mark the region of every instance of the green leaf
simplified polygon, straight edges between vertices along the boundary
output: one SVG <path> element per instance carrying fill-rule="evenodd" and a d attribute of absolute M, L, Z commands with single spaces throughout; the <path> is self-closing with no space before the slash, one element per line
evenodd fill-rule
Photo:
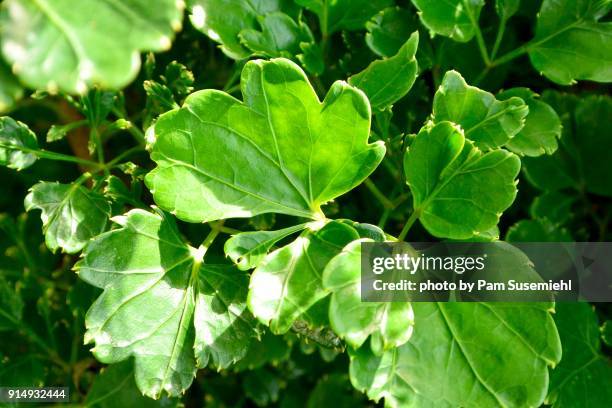
<path fill-rule="evenodd" d="M 245 29 L 239 32 L 239 38 L 242 44 L 252 51 L 254 55 L 270 57 L 292 57 L 300 52 L 300 43 L 307 43 L 313 41 L 312 33 L 306 24 L 300 22 L 296 23 L 291 17 L 281 12 L 273 12 L 257 19 L 262 30 L 260 31 L 253 29 Z"/>
<path fill-rule="evenodd" d="M 362 406 L 367 406 L 362 399 L 363 397 L 357 396 L 355 391 L 351 386 L 347 374 L 334 373 L 326 375 L 318 381 L 315 387 L 310 394 L 306 406 L 308 408 L 334 407 L 337 408 L 352 408 Z"/>
<path fill-rule="evenodd" d="M 308 9 L 318 15 L 322 34 L 326 36 L 338 31 L 345 30 L 359 30 L 364 28 L 367 21 L 381 10 L 393 4 L 393 0 L 337 0 L 333 1 L 323 0 L 295 0 L 296 3 Z"/>
<path fill-rule="evenodd" d="M 244 30 L 253 30 L 259 28 L 257 19 L 275 12 L 284 12 L 292 16 L 295 14 L 295 6 L 291 0 L 187 0 L 192 25 L 198 30 L 205 34 L 212 40 L 220 44 L 220 47 L 224 54 L 233 59 L 242 59 L 251 56 L 251 51 L 242 44 L 239 35 Z"/>
<path fill-rule="evenodd" d="M 364 91 L 368 98 L 373 109 L 379 110 L 383 110 L 391 106 L 408 93 L 415 81 L 418 73 L 418 65 L 415 56 L 418 46 L 419 34 L 416 30 L 407 42 L 403 45 L 395 56 L 388 58 L 374 61 L 364 70 L 357 74 L 350 77 L 348 82 Z"/>
<path fill-rule="evenodd" d="M 456 41 L 462 42 L 466 42 L 472 39 L 475 34 L 481 10 L 484 5 L 484 0 L 449 0 L 445 1 L 435 0 L 412 0 L 412 3 L 418 8 L 421 21 L 432 33 L 449 37 Z"/>
<path fill-rule="evenodd" d="M 256 370 L 247 372 L 242 383 L 245 395 L 258 406 L 262 407 L 278 401 L 281 384 L 281 378 L 276 374 L 267 369 L 258 369 Z"/>
<path fill-rule="evenodd" d="M 350 374 L 353 385 L 374 400 L 385 398 L 385 405 L 392 407 L 420 406 L 479 407 L 516 407 L 539 406 L 543 401 L 548 385 L 548 366 L 554 366 L 561 358 L 561 347 L 551 314 L 552 303 L 426 303 L 420 302 L 413 305 L 415 313 L 415 331 L 409 342 L 398 348 L 387 351 L 377 357 L 368 346 L 351 352 Z"/>
<path fill-rule="evenodd" d="M 137 209 L 113 220 L 121 227 L 99 236 L 86 247 L 82 260 L 74 267 L 84 281 L 105 290 L 87 313 L 85 341 L 96 343 L 92 353 L 103 363 L 119 362 L 131 356 L 135 358 L 136 384 L 145 395 L 158 398 L 164 389 L 169 395 L 179 395 L 190 386 L 196 371 L 196 356 L 198 368 L 204 366 L 210 357 L 216 366 L 223 368 L 246 353 L 254 332 L 250 330 L 253 321 L 245 310 L 247 277 L 226 265 L 203 264 L 203 249 L 196 250 L 183 242 L 172 220 L 162 214 L 154 214 Z"/>
<path fill-rule="evenodd" d="M 296 56 L 306 71 L 315 76 L 320 76 L 325 70 L 325 64 L 323 52 L 322 48 L 314 42 L 303 42 L 299 44 L 302 53 Z"/>
<path fill-rule="evenodd" d="M 383 10 L 375 16 L 366 25 L 367 33 L 365 39 L 368 46 L 373 52 L 382 57 L 390 57 L 396 54 L 418 27 L 418 22 L 414 13 L 398 7 L 390 7 Z"/>
<path fill-rule="evenodd" d="M 520 0 L 495 0 L 495 9 L 497 13 L 501 20 L 507 20 L 515 14 L 519 10 L 520 4 Z"/>
<path fill-rule="evenodd" d="M 531 62 L 536 69 L 552 81 L 564 85 L 574 84 L 578 80 L 588 80 L 600 82 L 612 82 L 612 23 L 608 21 L 600 24 L 600 19 L 606 16 L 612 5 L 607 1 L 581 0 L 544 0 L 538 16 L 535 36 L 527 48 Z"/>
<path fill-rule="evenodd" d="M 196 330 L 195 345 L 195 352 L 199 367 L 204 367 L 210 358 L 217 369 L 225 369 L 246 355 L 253 337 L 257 335 L 256 323 L 251 314 L 247 309 L 246 301 L 250 276 L 230 266 L 212 265 L 204 265 L 200 273 L 198 284 L 194 317 L 194 325 Z"/>
<path fill-rule="evenodd" d="M 307 229 L 292 243 L 270 253 L 253 273 L 251 279 L 248 300 L 249 307 L 259 321 L 269 326 L 273 333 L 279 334 L 287 332 L 297 318 L 306 313 L 308 309 L 329 293 L 324 289 L 321 279 L 321 275 L 326 265 L 345 245 L 359 237 L 354 229 L 340 222 L 331 221 L 318 230 Z"/>
<path fill-rule="evenodd" d="M 15 102 L 22 98 L 23 94 L 23 89 L 17 78 L 14 75 L 0 56 L 0 113 L 7 110 L 13 106 Z"/>
<path fill-rule="evenodd" d="M 567 221 L 572 215 L 572 207 L 577 200 L 576 196 L 569 195 L 556 191 L 549 192 L 546 192 L 535 198 L 530 207 L 530 214 L 532 218 L 546 218 L 556 224 L 561 224 Z"/>
<path fill-rule="evenodd" d="M 52 125 L 49 129 L 46 136 L 46 142 L 50 143 L 64 139 L 68 134 L 71 131 L 87 124 L 87 121 L 83 120 L 84 121 L 78 121 L 74 122 L 64 125 Z"/>
<path fill-rule="evenodd" d="M 153 9 L 148 0 L 133 0 L 127 3 L 108 0 L 75 3 L 70 1 L 28 0 L 9 0 L 4 3 L 0 15 L 0 37 L 4 56 L 18 77 L 29 87 L 48 90 L 51 94 L 60 91 L 71 93 L 83 93 L 95 84 L 107 88 L 122 88 L 135 78 L 140 68 L 140 51 L 163 51 L 170 47 L 174 31 L 180 29 L 182 17 L 182 3 L 175 0 L 160 0 Z"/>
<path fill-rule="evenodd" d="M 119 406 L 136 406 L 146 408 L 165 407 L 169 408 L 178 406 L 178 400 L 171 400 L 165 397 L 157 401 L 141 395 L 134 380 L 134 370 L 132 361 L 126 361 L 105 367 L 96 377 L 86 398 L 85 405 L 91 408 L 111 408 Z"/>
<path fill-rule="evenodd" d="M 475 87 L 468 85 L 459 73 L 455 71 L 448 71 L 445 75 L 441 85 L 434 96 L 433 109 L 433 118 L 434 122 L 450 121 L 459 125 L 465 130 L 465 137 L 475 142 L 476 146 L 483 150 L 493 149 L 504 145 L 522 129 L 529 111 L 523 100 L 517 97 L 511 97 L 504 101 L 498 101 L 494 95 Z"/>
<path fill-rule="evenodd" d="M 24 203 L 27 212 L 37 208 L 42 211 L 41 218 L 43 222 L 43 229 L 47 247 L 54 252 L 59 248 L 68 253 L 75 253 L 80 251 L 91 239 L 104 231 L 110 214 L 110 206 L 103 195 L 89 190 L 78 184 L 64 184 L 48 182 L 39 182 L 30 189 L 30 193 L 26 197 Z"/>
<path fill-rule="evenodd" d="M 414 316 L 411 304 L 407 302 L 363 302 L 361 298 L 361 243 L 371 241 L 366 239 L 352 242 L 330 261 L 323 272 L 323 287 L 332 293 L 329 311 L 329 317 L 332 328 L 341 337 L 353 348 L 359 348 L 366 340 L 368 336 L 373 335 L 381 338 L 384 349 L 400 346 L 410 339 L 413 330 Z"/>
<path fill-rule="evenodd" d="M 495 150 L 484 154 L 470 141 L 465 138 L 461 129 L 448 122 L 442 122 L 435 125 L 428 125 L 421 130 L 406 152 L 404 159 L 404 168 L 407 182 L 412 192 L 414 210 L 424 227 L 434 236 L 456 239 L 466 239 L 493 228 L 498 222 L 502 212 L 512 204 L 516 195 L 516 178 L 520 168 L 520 161 L 517 156 L 504 150 Z"/>
<path fill-rule="evenodd" d="M 542 190 L 551 191 L 566 189 L 585 190 L 590 193 L 605 196 L 612 196 L 612 185 L 609 181 L 608 174 L 612 173 L 612 143 L 610 123 L 600 118 L 612 117 L 612 97 L 593 95 L 578 99 L 570 95 L 548 93 L 547 100 L 560 115 L 563 121 L 564 129 L 559 148 L 552 156 L 544 156 L 536 158 L 525 158 L 523 161 L 527 178 L 531 183 Z"/>
<path fill-rule="evenodd" d="M 551 155 L 557 150 L 558 140 L 561 136 L 562 130 L 561 120 L 557 114 L 551 106 L 540 100 L 538 95 L 527 88 L 514 88 L 498 93 L 498 98 L 503 101 L 507 100 L 513 97 L 518 97 L 524 100 L 529 110 L 526 118 L 524 127 L 505 145 L 508 149 L 518 154 L 535 157 L 545 154 Z"/>
<path fill-rule="evenodd" d="M 38 150 L 38 144 L 36 136 L 27 125 L 19 121 L 16 121 L 10 117 L 5 116 L 0 118 L 0 164 L 17 170 L 21 170 L 30 166 L 37 160 L 37 156 L 33 153 L 19 149 L 15 149 L 13 146 L 21 147 L 33 151 Z"/>
<path fill-rule="evenodd" d="M 15 287 L 7 282 L 0 274 L 0 332 L 7 331 L 13 331 L 18 329 L 22 316 L 24 304 L 19 293 Z"/>
<path fill-rule="evenodd" d="M 597 318 L 592 306 L 587 303 L 559 303 L 556 309 L 555 320 L 560 334 L 563 351 L 563 358 L 558 366 L 551 373 L 550 385 L 546 402 L 554 408 L 571 407 L 602 407 L 608 405 L 612 398 L 612 390 L 609 386 L 610 378 L 612 378 L 612 362 L 603 354 L 599 337 L 599 330 Z"/>
<path fill-rule="evenodd" d="M 370 110 L 367 99 L 362 92 L 342 82 L 335 82 L 324 101 L 320 102 L 302 70 L 295 64 L 285 59 L 249 61 L 243 70 L 241 82 L 244 103 L 218 90 L 205 90 L 189 95 L 182 108 L 163 114 L 155 124 L 155 143 L 150 156 L 159 166 L 146 176 L 146 183 L 160 207 L 177 215 L 180 219 L 191 222 L 201 222 L 234 217 L 249 217 L 259 214 L 273 212 L 317 219 L 321 217 L 321 205 L 351 190 L 367 177 L 382 160 L 385 150 L 382 143 L 369 144 Z"/>
<path fill-rule="evenodd" d="M 291 346 L 287 342 L 283 336 L 277 336 L 272 334 L 269 330 L 266 330 L 260 339 L 254 339 L 251 343 L 245 356 L 230 368 L 237 371 L 253 370 L 261 367 L 267 364 L 270 364 L 275 366 L 289 358 L 291 350 Z"/>
<path fill-rule="evenodd" d="M 544 219 L 526 220 L 521 220 L 510 227 L 506 235 L 506 241 L 511 242 L 572 242 L 573 240 L 569 232 L 564 228 L 559 227 L 553 224 L 550 220 L 543 218 Z"/>
<path fill-rule="evenodd" d="M 272 247 L 279 241 L 307 227 L 307 223 L 298 225 L 275 231 L 261 231 L 245 232 L 237 234 L 228 239 L 224 246 L 225 253 L 237 266 L 241 270 L 248 270 L 258 266 L 262 261 Z"/>

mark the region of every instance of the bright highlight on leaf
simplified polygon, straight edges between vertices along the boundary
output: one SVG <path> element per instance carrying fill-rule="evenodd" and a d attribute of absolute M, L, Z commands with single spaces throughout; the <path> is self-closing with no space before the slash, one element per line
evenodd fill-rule
<path fill-rule="evenodd" d="M 516 195 L 516 178 L 520 169 L 520 161 L 517 156 L 504 150 L 496 150 L 483 154 L 471 141 L 467 140 L 461 129 L 449 122 L 442 122 L 435 125 L 430 124 L 423 128 L 406 152 L 404 160 L 404 169 L 408 185 L 413 195 L 414 212 L 426 229 L 434 236 L 458 239 L 466 239 L 493 228 L 498 222 L 502 212 L 512 204 Z"/>
<path fill-rule="evenodd" d="M 137 209 L 113 220 L 121 227 L 99 236 L 87 246 L 82 259 L 75 267 L 80 277 L 87 282 L 105 290 L 87 313 L 85 341 L 95 344 L 93 351 L 98 359 L 106 363 L 119 362 L 131 356 L 135 357 L 135 375 L 139 389 L 151 397 L 159 397 L 163 390 L 172 395 L 179 395 L 191 385 L 197 367 L 205 367 L 210 359 L 215 366 L 224 368 L 246 354 L 252 337 L 256 335 L 252 318 L 245 307 L 247 276 L 227 265 L 213 265 L 205 263 L 202 258 L 203 252 L 190 247 L 183 242 L 173 222 L 163 214 L 155 214 Z"/>
<path fill-rule="evenodd" d="M 276 59 L 269 61 L 250 61 L 244 68 L 241 80 L 244 103 L 215 89 L 200 91 L 188 96 L 182 108 L 163 114 L 155 124 L 155 143 L 150 156 L 159 166 L 147 175 L 146 182 L 158 205 L 184 221 L 199 222 L 238 217 L 246 217 L 272 212 L 316 219 L 321 217 L 321 205 L 349 191 L 364 180 L 377 166 L 383 158 L 385 149 L 382 143 L 367 144 L 370 122 L 370 106 L 362 92 L 341 81 L 334 83 L 323 102 L 319 101 L 302 70 L 289 60 Z"/>
<path fill-rule="evenodd" d="M 181 28 L 183 3 L 176 0 L 158 0 L 153 8 L 148 0 L 132 0 L 128 2 L 111 0 L 86 1 L 56 0 L 9 0 L 4 2 L 0 14 L 0 40 L 3 55 L 21 81 L 30 87 L 51 92 L 83 93 L 94 84 L 109 88 L 122 88 L 136 77 L 140 67 L 140 51 L 161 51 L 169 48 L 175 31 Z"/>

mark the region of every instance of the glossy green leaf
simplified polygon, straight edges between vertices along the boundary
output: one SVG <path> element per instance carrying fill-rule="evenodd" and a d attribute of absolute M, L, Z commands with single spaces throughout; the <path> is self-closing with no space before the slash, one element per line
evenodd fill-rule
<path fill-rule="evenodd" d="M 80 277 L 87 282 L 105 290 L 87 313 L 85 341 L 95 343 L 93 353 L 103 363 L 116 363 L 131 356 L 135 357 L 135 375 L 138 388 L 148 396 L 159 397 L 163 390 L 172 395 L 179 395 L 191 385 L 197 366 L 204 366 L 210 358 L 216 366 L 225 367 L 246 353 L 252 336 L 256 334 L 251 330 L 253 322 L 245 308 L 247 277 L 229 266 L 202 263 L 202 249 L 197 250 L 184 243 L 171 219 L 162 214 L 155 214 L 137 209 L 114 219 L 120 227 L 97 237 L 87 246 L 82 259 L 75 267 Z"/>
<path fill-rule="evenodd" d="M 318 15 L 321 28 L 321 30 L 325 36 L 341 30 L 359 30 L 364 28 L 367 21 L 381 10 L 391 5 L 393 0 L 337 0 L 333 1 L 323 0 L 295 0 L 296 3 L 308 9 Z"/>
<path fill-rule="evenodd" d="M 382 57 L 391 57 L 397 53 L 418 27 L 418 22 L 414 13 L 398 7 L 390 7 L 383 10 L 375 16 L 366 25 L 367 33 L 365 38 L 368 46 L 373 52 Z"/>
<path fill-rule="evenodd" d="M 10 117 L 5 116 L 0 118 L 0 164 L 18 170 L 24 169 L 32 165 L 37 159 L 36 155 L 33 153 L 14 148 L 12 145 L 34 151 L 38 150 L 38 144 L 36 136 L 27 125 L 19 121 L 16 121 Z"/>
<path fill-rule="evenodd" d="M 602 353 L 599 335 L 597 316 L 594 312 L 592 306 L 587 303 L 559 303 L 556 308 L 555 320 L 560 334 L 563 351 L 563 358 L 558 366 L 552 371 L 549 390 L 546 402 L 554 408 L 571 407 L 602 407 L 608 405 L 612 398 L 612 389 L 609 384 L 612 373 L 612 361 Z"/>
<path fill-rule="evenodd" d="M 420 303 L 413 304 L 415 315 L 415 331 L 409 342 L 398 348 L 387 351 L 377 357 L 368 346 L 351 352 L 350 374 L 353 385 L 374 400 L 385 398 L 385 405 L 392 407 L 522 407 L 537 407 L 543 402 L 548 386 L 549 378 L 548 367 L 556 364 L 561 359 L 561 344 L 551 314 L 552 304 L 546 303 Z"/>
<path fill-rule="evenodd" d="M 530 207 L 530 214 L 532 218 L 546 218 L 556 224 L 561 224 L 567 221 L 572 215 L 572 208 L 577 199 L 577 197 L 556 191 L 552 191 L 550 192 L 546 192 L 535 198 Z"/>
<path fill-rule="evenodd" d="M 400 346 L 410 339 L 413 330 L 414 316 L 411 304 L 407 302 L 363 302 L 361 298 L 361 243 L 370 240 L 359 240 L 351 243 L 329 262 L 323 273 L 323 286 L 332 293 L 329 309 L 329 317 L 331 325 L 335 332 L 354 348 L 359 348 L 371 334 L 381 338 L 384 349 Z"/>
<path fill-rule="evenodd" d="M 496 95 L 500 100 L 504 101 L 514 97 L 519 97 L 525 102 L 529 110 L 524 126 L 505 146 L 510 150 L 520 155 L 532 156 L 533 157 L 545 154 L 551 155 L 557 150 L 558 140 L 561 136 L 562 129 L 561 120 L 555 111 L 546 103 L 541 101 L 538 95 L 527 88 L 513 88 Z"/>
<path fill-rule="evenodd" d="M 14 75 L 0 56 L 0 113 L 5 111 L 12 107 L 16 101 L 18 101 L 23 95 L 23 89 L 17 78 Z"/>
<path fill-rule="evenodd" d="M 580 99 L 564 94 L 549 93 L 546 100 L 559 113 L 563 120 L 564 128 L 559 149 L 551 156 L 544 156 L 536 158 L 525 158 L 523 161 L 527 178 L 531 183 L 540 189 L 550 191 L 566 189 L 579 190 L 583 188 L 588 192 L 599 195 L 612 196 L 612 185 L 609 181 L 608 174 L 612 173 L 612 148 L 611 127 L 608 121 L 600 119 L 612 116 L 612 98 L 605 96 L 588 96 Z"/>
<path fill-rule="evenodd" d="M 107 88 L 122 88 L 135 78 L 140 68 L 140 51 L 164 51 L 170 47 L 174 31 L 180 29 L 182 17 L 182 3 L 175 0 L 159 0 L 152 9 L 148 0 L 133 0 L 129 2 L 119 2 L 111 0 L 73 2 L 69 0 L 9 0 L 4 2 L 0 15 L 0 36 L 3 54 L 18 77 L 29 87 L 47 90 L 52 93 L 59 91 L 70 93 L 83 93 L 95 84 Z"/>
<path fill-rule="evenodd" d="M 233 217 L 250 217 L 257 214 L 274 212 L 309 218 L 321 218 L 320 206 L 352 189 L 367 177 L 383 158 L 385 149 L 382 143 L 368 144 L 370 121 L 369 103 L 362 92 L 340 81 L 335 82 L 324 101 L 320 102 L 302 70 L 289 60 L 276 59 L 269 61 L 251 61 L 243 68 L 241 83 L 244 103 L 218 90 L 205 90 L 189 95 L 182 108 L 163 114 L 155 124 L 155 143 L 150 156 L 159 166 L 146 176 L 146 183 L 158 205 L 185 221 L 200 222 Z"/>
<path fill-rule="evenodd" d="M 433 118 L 434 122 L 450 121 L 460 125 L 465 132 L 465 137 L 473 141 L 478 148 L 485 150 L 496 148 L 502 146 L 512 139 L 524 126 L 529 109 L 520 97 L 511 97 L 504 101 L 498 101 L 494 95 L 475 87 L 468 85 L 459 73 L 455 71 L 448 71 L 445 75 L 441 85 L 434 96 L 433 109 Z"/>
<path fill-rule="evenodd" d="M 26 212 L 37 208 L 42 211 L 41 218 L 43 222 L 43 229 L 47 247 L 54 252 L 59 248 L 68 253 L 75 253 L 81 250 L 90 240 L 105 230 L 110 213 L 110 206 L 103 195 L 89 190 L 78 184 L 65 184 L 46 182 L 40 182 L 32 187 L 24 202 Z"/>
<path fill-rule="evenodd" d="M 412 0 L 412 3 L 418 8 L 421 21 L 432 33 L 449 37 L 456 41 L 462 42 L 466 42 L 470 40 L 474 37 L 481 10 L 484 5 L 484 0 L 449 0 L 445 1 L 435 0 Z"/>
<path fill-rule="evenodd" d="M 503 20 L 507 20 L 515 14 L 519 9 L 521 0 L 495 0 L 495 10 L 499 17 Z"/>
<path fill-rule="evenodd" d="M 273 333 L 283 333 L 289 330 L 296 319 L 307 312 L 309 308 L 329 293 L 324 288 L 321 280 L 321 276 L 326 265 L 345 245 L 359 237 L 354 229 L 342 223 L 331 221 L 318 230 L 307 229 L 293 242 L 270 253 L 252 275 L 249 289 L 248 304 L 251 311 L 261 322 L 269 326 Z"/>
<path fill-rule="evenodd" d="M 372 108 L 378 110 L 382 110 L 391 106 L 408 93 L 417 77 L 418 69 L 418 64 L 415 56 L 418 46 L 419 36 L 418 31 L 415 31 L 410 38 L 400 49 L 396 55 L 385 59 L 373 61 L 366 69 L 357 74 L 350 77 L 348 83 L 363 90 L 368 97 Z"/>
<path fill-rule="evenodd" d="M 305 228 L 307 224 L 298 225 L 275 231 L 262 231 L 244 232 L 233 236 L 226 241 L 224 248 L 225 253 L 237 266 L 240 270 L 248 270 L 258 266 L 273 246 L 279 241 Z"/>
<path fill-rule="evenodd" d="M 261 27 L 261 31 L 253 29 L 244 29 L 239 34 L 239 38 L 242 44 L 248 48 L 255 55 L 270 57 L 285 57 L 290 58 L 300 52 L 300 43 L 307 43 L 313 41 L 312 33 L 306 24 L 300 22 L 296 23 L 291 17 L 281 12 L 273 12 L 259 18 L 258 21 Z"/>
<path fill-rule="evenodd" d="M 259 29 L 258 18 L 264 18 L 268 13 L 284 12 L 292 16 L 294 15 L 295 6 L 291 0 L 187 0 L 192 25 L 212 40 L 220 44 L 221 50 L 229 57 L 235 59 L 242 59 L 251 56 L 251 51 L 241 42 L 240 35 L 243 30 L 252 30 Z"/>
<path fill-rule="evenodd" d="M 89 408 L 110 408 L 126 406 L 135 406 L 146 408 L 165 407 L 169 408 L 178 406 L 178 400 L 171 400 L 165 397 L 157 401 L 142 395 L 137 388 L 134 378 L 134 370 L 132 361 L 125 361 L 105 367 L 96 377 L 93 383 L 85 401 L 85 405 Z"/>
<path fill-rule="evenodd" d="M 559 84 L 568 85 L 573 83 L 577 80 L 588 80 L 600 82 L 612 82 L 612 22 L 598 22 L 612 9 L 609 1 L 583 0 L 544 0 L 538 15 L 535 37 L 529 44 L 528 48 L 529 56 L 534 67 L 549 79 Z"/>
<path fill-rule="evenodd" d="M 554 225 L 550 220 L 543 218 L 544 219 L 526 220 L 521 220 L 510 227 L 506 235 L 506 241 L 511 242 L 572 242 L 573 240 L 569 232 L 564 228 Z"/>
<path fill-rule="evenodd" d="M 428 125 L 421 130 L 406 152 L 404 159 L 404 168 L 406 179 L 412 193 L 414 210 L 423 226 L 434 236 L 458 239 L 466 239 L 493 228 L 498 222 L 502 212 L 512 204 L 516 195 L 516 178 L 520 168 L 520 161 L 517 156 L 504 150 L 496 150 L 484 154 L 470 141 L 465 138 L 461 129 L 449 122 L 442 122 L 435 125 Z"/>

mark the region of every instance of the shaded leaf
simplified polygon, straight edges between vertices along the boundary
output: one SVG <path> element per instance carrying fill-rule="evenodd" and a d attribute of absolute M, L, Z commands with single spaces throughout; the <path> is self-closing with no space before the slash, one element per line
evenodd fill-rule
<path fill-rule="evenodd" d="M 251 56 L 251 51 L 242 44 L 239 35 L 243 30 L 258 29 L 258 18 L 274 12 L 284 12 L 291 16 L 295 16 L 295 6 L 291 0 L 187 0 L 190 13 L 190 19 L 193 26 L 214 41 L 220 44 L 220 47 L 224 54 L 233 59 L 242 59 Z"/>
<path fill-rule="evenodd" d="M 558 140 L 561 136 L 562 128 L 561 121 L 556 112 L 547 104 L 541 101 L 538 95 L 527 88 L 514 88 L 498 93 L 498 98 L 503 101 L 515 97 L 523 99 L 529 109 L 524 126 L 505 146 L 510 150 L 520 155 L 533 156 L 539 156 L 543 154 L 552 154 L 557 150 Z"/>
<path fill-rule="evenodd" d="M 515 14 L 519 10 L 520 4 L 520 0 L 495 0 L 495 10 L 499 17 L 503 20 L 507 20 Z"/>
<path fill-rule="evenodd" d="M 573 239 L 569 232 L 564 228 L 556 226 L 548 219 L 542 218 L 544 219 L 525 220 L 521 220 L 510 227 L 506 235 L 506 241 L 511 242 L 572 242 Z"/>
<path fill-rule="evenodd" d="M 593 310 L 592 306 L 587 303 L 561 303 L 556 306 L 555 320 L 560 334 L 563 351 L 563 358 L 557 367 L 551 373 L 550 385 L 546 402 L 554 408 L 582 406 L 587 407 L 593 407 L 606 406 L 612 399 L 612 390 L 609 386 L 609 382 L 612 377 L 612 362 L 601 352 L 601 347 L 597 317 Z"/>
<path fill-rule="evenodd" d="M 581 0 L 544 0 L 538 14 L 535 36 L 528 47 L 529 55 L 534 68 L 553 81 L 563 85 L 573 84 L 577 80 L 590 80 L 600 82 L 612 82 L 612 23 L 608 21 L 603 23 L 598 21 L 609 12 L 612 5 L 607 1 Z"/>
<path fill-rule="evenodd" d="M 321 218 L 320 206 L 355 187 L 371 173 L 383 158 L 385 149 L 382 143 L 368 144 L 370 113 L 368 101 L 362 92 L 342 82 L 335 82 L 324 102 L 320 102 L 302 70 L 289 60 L 275 59 L 270 61 L 251 61 L 243 68 L 241 83 L 245 102 L 241 102 L 218 90 L 205 90 L 189 95 L 182 108 L 163 114 L 154 125 L 156 138 L 151 157 L 159 166 L 146 176 L 146 183 L 159 206 L 185 221 L 202 222 L 223 218 L 244 217 L 273 212 L 311 218 Z"/>
<path fill-rule="evenodd" d="M 79 251 L 93 238 L 105 230 L 110 213 L 110 206 L 103 195 L 89 190 L 78 184 L 65 184 L 46 182 L 39 182 L 30 189 L 30 193 L 26 197 L 24 203 L 27 212 L 37 208 L 42 211 L 41 218 L 43 222 L 43 230 L 47 247 L 54 252 L 59 248 L 68 253 L 75 253 Z"/>
<path fill-rule="evenodd" d="M 569 195 L 556 191 L 549 192 L 546 192 L 535 198 L 530 207 L 530 214 L 532 218 L 546 218 L 556 224 L 561 224 L 567 221 L 571 217 L 572 207 L 576 201 L 577 197 Z"/>
<path fill-rule="evenodd" d="M 0 332 L 18 330 L 23 311 L 24 305 L 20 295 L 14 286 L 8 282 L 0 275 Z"/>
<path fill-rule="evenodd" d="M 296 3 L 308 9 L 318 15 L 322 33 L 328 35 L 341 30 L 359 30 L 364 28 L 367 21 L 384 8 L 389 6 L 394 2 L 391 0 L 338 0 L 334 1 L 320 0 L 295 0 Z"/>
<path fill-rule="evenodd" d="M 466 42 L 470 40 L 474 37 L 481 10 L 484 5 L 484 0 L 449 0 L 445 1 L 435 0 L 411 0 L 420 12 L 419 15 L 422 23 L 429 29 L 432 34 L 437 34 L 452 38 L 453 40 L 461 42 Z"/>
<path fill-rule="evenodd" d="M 462 130 L 448 122 L 442 122 L 435 125 L 428 125 L 421 130 L 406 152 L 404 159 L 404 168 L 406 179 L 412 193 L 414 210 L 424 227 L 434 236 L 458 239 L 466 239 L 493 228 L 497 223 L 503 211 L 511 205 L 516 195 L 516 178 L 520 168 L 520 161 L 517 156 L 504 150 L 496 150 L 484 154 L 468 140 L 464 136 Z"/>
<path fill-rule="evenodd" d="M 239 32 L 239 36 L 241 43 L 249 49 L 255 55 L 273 57 L 291 57 L 299 53 L 300 49 L 300 43 L 306 42 L 307 43 L 313 40 L 312 34 L 307 25 L 301 22 L 297 23 L 289 16 L 281 12 L 273 12 L 259 18 L 258 22 L 261 27 L 261 31 L 254 29 L 245 29 Z"/>
<path fill-rule="evenodd" d="M 418 22 L 414 13 L 398 7 L 390 7 L 383 10 L 375 16 L 366 25 L 367 33 L 365 39 L 368 46 L 373 52 L 382 57 L 390 57 L 396 54 L 418 27 Z"/>
<path fill-rule="evenodd" d="M 418 70 L 418 64 L 415 56 L 418 46 L 419 34 L 416 30 L 407 42 L 403 45 L 395 56 L 380 60 L 373 61 L 367 68 L 359 73 L 352 76 L 348 80 L 350 84 L 359 88 L 364 91 L 368 98 L 373 109 L 383 110 L 391 106 L 400 99 L 405 96 L 412 87 L 417 76 Z"/>
<path fill-rule="evenodd" d="M 418 302 L 413 304 L 415 315 L 415 331 L 409 342 L 399 348 L 386 351 L 377 357 L 368 346 L 351 352 L 350 374 L 353 385 L 374 400 L 385 398 L 385 405 L 392 407 L 449 406 L 512 407 L 538 406 L 543 402 L 548 384 L 548 367 L 556 364 L 561 359 L 561 346 L 551 314 L 552 303 L 430 303 Z"/>
<path fill-rule="evenodd" d="M 0 113 L 10 109 L 18 100 L 22 98 L 24 92 L 22 86 L 1 57 L 0 58 Z"/>

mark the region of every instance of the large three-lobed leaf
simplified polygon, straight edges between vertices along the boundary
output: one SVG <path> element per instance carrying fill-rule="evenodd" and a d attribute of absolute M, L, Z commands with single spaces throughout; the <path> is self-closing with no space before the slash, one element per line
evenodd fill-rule
<path fill-rule="evenodd" d="M 334 83 L 324 101 L 320 102 L 304 73 L 298 66 L 286 59 L 274 59 L 270 61 L 249 61 L 242 72 L 241 85 L 244 103 L 218 90 L 199 91 L 189 96 L 182 107 L 162 115 L 155 125 L 155 140 L 150 157 L 159 165 L 147 175 L 146 182 L 158 205 L 184 221 L 199 222 L 236 217 L 248 217 L 263 213 L 274 212 L 309 218 L 321 218 L 321 205 L 352 189 L 366 178 L 382 160 L 385 150 L 381 143 L 368 144 L 370 121 L 370 107 L 367 99 L 361 91 L 341 81 Z"/>
<path fill-rule="evenodd" d="M 120 227 L 97 237 L 86 249 L 82 259 L 75 267 L 82 279 L 105 290 L 87 313 L 85 341 L 95 343 L 94 354 L 101 362 L 114 363 L 134 355 L 136 380 L 140 390 L 148 396 L 158 397 L 164 389 L 169 395 L 178 395 L 189 387 L 198 367 L 205 367 L 210 359 L 216 367 L 224 368 L 244 356 L 254 334 L 254 321 L 246 309 L 247 275 L 228 265 L 211 265 L 203 262 L 202 251 L 194 249 L 183 242 L 173 222 L 163 214 L 155 214 L 137 209 L 115 219 Z"/>

